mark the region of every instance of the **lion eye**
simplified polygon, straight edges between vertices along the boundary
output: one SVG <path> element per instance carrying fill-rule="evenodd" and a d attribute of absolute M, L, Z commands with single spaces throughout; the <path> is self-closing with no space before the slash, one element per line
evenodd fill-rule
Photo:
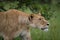
<path fill-rule="evenodd" d="M 38 19 L 41 20 L 41 18 Z"/>

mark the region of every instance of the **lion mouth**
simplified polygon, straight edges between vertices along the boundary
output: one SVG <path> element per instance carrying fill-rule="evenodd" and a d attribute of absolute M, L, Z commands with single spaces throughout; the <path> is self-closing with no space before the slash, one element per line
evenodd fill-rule
<path fill-rule="evenodd" d="M 41 28 L 41 30 L 48 31 L 48 28 Z"/>
<path fill-rule="evenodd" d="M 46 31 L 48 31 L 48 29 L 43 30 Z"/>
<path fill-rule="evenodd" d="M 41 28 L 41 30 L 48 31 L 48 27 L 44 27 L 46 28 Z"/>

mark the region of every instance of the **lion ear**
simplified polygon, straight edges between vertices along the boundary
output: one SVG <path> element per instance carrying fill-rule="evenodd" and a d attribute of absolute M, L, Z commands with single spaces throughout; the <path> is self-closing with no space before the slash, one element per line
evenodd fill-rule
<path fill-rule="evenodd" d="M 33 18 L 35 16 L 33 15 L 35 14 L 31 14 L 29 17 L 30 22 Z"/>
<path fill-rule="evenodd" d="M 41 15 L 40 11 L 38 14 Z"/>

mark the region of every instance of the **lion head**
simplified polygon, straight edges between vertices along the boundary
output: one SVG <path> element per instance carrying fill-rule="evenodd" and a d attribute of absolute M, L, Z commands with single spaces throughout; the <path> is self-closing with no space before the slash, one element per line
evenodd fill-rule
<path fill-rule="evenodd" d="M 47 20 L 40 14 L 32 14 L 29 16 L 30 26 L 41 29 L 41 30 L 48 31 L 48 28 L 49 24 Z"/>

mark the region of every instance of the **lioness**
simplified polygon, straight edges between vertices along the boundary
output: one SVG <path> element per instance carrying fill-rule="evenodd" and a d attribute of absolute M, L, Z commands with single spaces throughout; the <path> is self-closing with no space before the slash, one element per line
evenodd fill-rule
<path fill-rule="evenodd" d="M 29 28 L 32 27 L 44 30 L 47 30 L 48 29 L 48 25 L 49 25 L 47 20 L 45 20 L 45 18 L 39 14 L 27 14 L 21 11 L 15 10 L 16 9 L 11 9 L 5 12 L 0 12 L 0 35 L 3 36 L 4 40 L 14 40 L 12 39 L 18 36 L 21 36 L 22 40 L 31 40 L 31 37 Z"/>

